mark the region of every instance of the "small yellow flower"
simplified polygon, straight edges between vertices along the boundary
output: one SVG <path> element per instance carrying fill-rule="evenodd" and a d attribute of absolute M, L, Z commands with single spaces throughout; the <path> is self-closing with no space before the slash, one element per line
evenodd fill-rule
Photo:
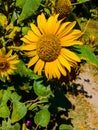
<path fill-rule="evenodd" d="M 79 130 L 85 130 L 83 126 L 81 126 Z"/>
<path fill-rule="evenodd" d="M 90 35 L 90 42 L 93 43 L 94 43 L 96 38 L 95 37 L 94 35 Z"/>
<path fill-rule="evenodd" d="M 26 55 L 31 58 L 28 64 L 28 67 L 30 67 L 35 64 L 34 71 L 36 73 L 38 73 L 38 75 L 42 75 L 44 73 L 42 73 L 43 71 L 48 79 L 57 78 L 59 79 L 61 76 L 62 73 L 65 77 L 67 75 L 67 71 L 65 70 L 71 71 L 71 67 L 75 67 L 73 66 L 76 65 L 77 62 L 80 62 L 80 58 L 73 52 L 67 48 L 73 45 L 80 45 L 84 44 L 82 42 L 77 40 L 82 34 L 83 33 L 79 30 L 73 30 L 71 29 L 75 26 L 76 22 L 66 22 L 61 24 L 62 20 L 58 20 L 58 14 L 56 15 L 50 16 L 47 21 L 43 13 L 37 17 L 37 22 L 38 28 L 35 24 L 31 23 L 30 25 L 32 30 L 27 31 L 29 32 L 20 40 L 24 41 L 24 45 L 20 47 L 22 48 L 20 49 L 26 51 Z"/>
<path fill-rule="evenodd" d="M 17 63 L 19 63 L 19 59 L 18 61 L 17 56 L 16 54 L 12 55 L 12 50 L 11 50 L 7 53 L 6 54 L 6 49 L 3 47 L 4 48 L 0 49 L 0 77 L 4 78 L 7 77 L 8 79 L 9 75 L 13 74 L 13 73 L 16 68 Z"/>

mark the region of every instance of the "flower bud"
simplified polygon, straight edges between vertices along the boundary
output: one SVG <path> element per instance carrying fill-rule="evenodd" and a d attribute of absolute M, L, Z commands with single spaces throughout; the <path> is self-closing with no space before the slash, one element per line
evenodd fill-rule
<path fill-rule="evenodd" d="M 55 12 L 60 15 L 59 17 L 60 19 L 65 18 L 66 20 L 71 12 L 72 8 L 71 1 L 69 0 L 56 0 L 55 7 Z"/>
<path fill-rule="evenodd" d="M 93 43 L 95 42 L 95 37 L 96 36 L 92 35 L 90 37 L 90 42 Z"/>
<path fill-rule="evenodd" d="M 27 120 L 26 122 L 26 126 L 29 127 L 33 126 L 32 125 L 32 121 L 31 120 Z"/>
<path fill-rule="evenodd" d="M 7 18 L 4 14 L 0 13 L 0 26 L 4 27 L 2 28 L 6 28 L 6 27 L 8 23 L 8 22 Z"/>

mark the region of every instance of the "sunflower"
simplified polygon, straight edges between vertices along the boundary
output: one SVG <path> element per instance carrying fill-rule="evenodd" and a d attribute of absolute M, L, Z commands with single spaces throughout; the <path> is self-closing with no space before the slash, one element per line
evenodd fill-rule
<path fill-rule="evenodd" d="M 63 18 L 67 20 L 72 10 L 72 5 L 70 0 L 56 0 L 55 5 L 55 11 L 58 15 L 59 13 L 59 19 Z"/>
<path fill-rule="evenodd" d="M 68 71 L 71 72 L 71 67 L 74 67 L 78 61 L 79 62 L 80 62 L 80 58 L 73 52 L 67 48 L 73 45 L 80 45 L 84 44 L 82 42 L 77 40 L 82 34 L 83 33 L 79 30 L 75 30 L 77 29 L 72 30 L 76 23 L 75 21 L 73 22 L 68 22 L 62 23 L 62 20 L 58 20 L 58 14 L 50 16 L 46 21 L 46 19 L 44 14 L 43 13 L 37 17 L 37 27 L 36 25 L 32 23 L 30 24 L 31 28 L 31 30 L 28 30 L 27 35 L 26 35 L 20 39 L 25 43 L 21 46 L 21 50 L 25 51 L 27 56 L 31 58 L 28 64 L 28 67 L 32 67 L 30 66 L 35 65 L 34 68 L 34 72 L 37 73 L 39 74 L 37 75 L 42 75 L 43 73 L 41 72 L 45 72 L 44 73 L 48 79 L 57 78 L 59 79 L 61 76 L 61 74 L 65 76 L 66 76 Z"/>
<path fill-rule="evenodd" d="M 13 74 L 13 73 L 16 68 L 16 66 L 19 61 L 18 59 L 17 61 L 17 55 L 16 54 L 12 55 L 12 50 L 11 50 L 7 53 L 6 54 L 6 49 L 3 47 L 4 48 L 0 49 L 0 77 L 5 78 L 5 76 L 8 80 L 9 76 L 9 75 Z"/>

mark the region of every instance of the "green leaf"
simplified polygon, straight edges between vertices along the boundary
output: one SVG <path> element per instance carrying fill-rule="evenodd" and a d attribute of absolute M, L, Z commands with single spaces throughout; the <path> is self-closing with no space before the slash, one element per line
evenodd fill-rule
<path fill-rule="evenodd" d="M 3 94 L 3 90 L 4 92 L 3 88 L 1 91 L 0 89 L 0 103 L 1 105 Z"/>
<path fill-rule="evenodd" d="M 17 20 L 18 16 L 16 15 L 18 15 L 14 10 L 11 18 L 11 23 L 12 23 L 16 22 L 14 21 Z"/>
<path fill-rule="evenodd" d="M 43 81 L 34 81 L 34 86 L 33 84 L 34 91 L 37 96 L 43 96 L 43 97 L 47 96 L 47 97 L 51 95 L 52 93 L 51 88 L 50 90 L 50 86 L 45 87 L 41 82 Z"/>
<path fill-rule="evenodd" d="M 21 77 L 25 75 L 26 66 L 25 66 L 24 62 L 20 61 L 18 65 L 17 66 L 17 70 L 15 71 L 16 75 L 18 73 Z"/>
<path fill-rule="evenodd" d="M 23 8 L 24 4 L 25 4 L 26 0 L 16 0 L 16 6 L 21 7 L 19 8 Z"/>
<path fill-rule="evenodd" d="M 23 118 L 26 114 L 27 113 L 27 109 L 25 105 L 22 103 L 18 101 L 14 101 L 13 104 L 13 111 L 11 117 L 11 122 L 14 123 L 18 121 Z"/>
<path fill-rule="evenodd" d="M 27 34 L 28 30 L 30 30 L 30 27 L 22 27 L 22 34 L 23 36 Z"/>
<path fill-rule="evenodd" d="M 24 4 L 22 5 L 23 0 L 22 0 L 21 4 L 19 0 L 19 2 L 17 2 L 20 7 L 22 7 L 22 11 L 17 22 L 19 23 L 21 21 L 29 17 L 34 13 L 35 13 L 35 12 L 38 8 L 39 7 L 42 0 L 25 0 Z"/>
<path fill-rule="evenodd" d="M 10 101 L 11 91 L 10 92 L 9 88 L 6 90 L 0 90 L 0 117 L 5 118 L 7 118 L 10 114 L 9 107 L 8 109 L 7 103 L 9 99 Z"/>
<path fill-rule="evenodd" d="M 1 118 L 5 118 L 9 117 L 10 113 L 9 109 L 6 104 L 2 106 L 0 106 L 0 116 Z"/>
<path fill-rule="evenodd" d="M 50 111 L 49 113 L 48 109 L 44 108 L 46 109 L 41 110 L 38 112 L 36 114 L 34 118 L 34 123 L 35 121 L 36 125 L 41 125 L 39 126 L 46 127 L 47 126 L 50 120 Z"/>
<path fill-rule="evenodd" d="M 6 82 L 6 77 L 1 77 L 0 75 L 0 79 L 2 82 Z"/>
<path fill-rule="evenodd" d="M 50 10 L 48 8 L 44 8 L 44 10 L 46 13 L 47 14 L 50 16 L 51 14 Z"/>
<path fill-rule="evenodd" d="M 21 96 L 20 96 L 15 92 L 11 94 L 11 97 L 12 101 L 19 101 L 21 98 Z"/>
<path fill-rule="evenodd" d="M 4 120 L 2 122 L 2 128 L 1 126 L 2 130 L 20 130 L 20 124 L 18 123 L 11 125 L 11 122 L 9 118 L 8 121 Z"/>
<path fill-rule="evenodd" d="M 18 123 L 14 124 L 12 127 L 12 125 L 7 127 L 7 129 L 5 130 L 20 130 L 20 125 L 21 124 Z"/>
<path fill-rule="evenodd" d="M 0 103 L 1 105 L 6 104 L 8 100 L 9 100 L 11 95 L 11 91 L 10 90 L 6 90 L 2 91 L 1 89 L 2 93 L 2 98 Z"/>
<path fill-rule="evenodd" d="M 17 69 L 15 73 L 18 73 L 21 77 L 25 76 L 23 77 L 27 77 L 31 79 L 32 80 L 33 79 L 37 79 L 41 77 L 41 76 L 36 75 L 32 70 L 26 67 L 24 62 L 22 61 L 21 60 L 17 66 Z"/>
<path fill-rule="evenodd" d="M 6 120 L 3 120 L 2 123 L 2 128 L 1 126 L 2 130 L 6 130 L 7 123 Z"/>
<path fill-rule="evenodd" d="M 59 128 L 59 130 L 73 130 L 73 127 L 71 125 L 61 124 Z"/>
<path fill-rule="evenodd" d="M 91 52 L 90 48 L 86 45 L 82 46 L 74 46 L 76 50 L 76 51 L 80 52 L 76 54 L 80 57 L 80 58 L 89 62 L 97 67 L 98 67 L 98 60 L 94 53 L 92 52 Z"/>

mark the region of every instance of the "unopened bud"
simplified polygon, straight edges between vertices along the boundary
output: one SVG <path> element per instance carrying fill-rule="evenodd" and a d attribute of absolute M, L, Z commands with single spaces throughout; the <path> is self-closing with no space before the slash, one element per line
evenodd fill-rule
<path fill-rule="evenodd" d="M 93 43 L 95 42 L 95 37 L 96 36 L 92 35 L 90 37 L 90 42 Z"/>
<path fill-rule="evenodd" d="M 2 28 L 6 28 L 6 27 L 8 23 L 8 22 L 7 18 L 4 14 L 0 13 L 0 26 L 4 27 Z"/>
<path fill-rule="evenodd" d="M 59 18 L 62 19 L 63 18 L 67 19 L 67 18 L 71 12 L 72 8 L 72 5 L 70 0 L 56 0 L 55 6 L 55 10 L 58 15 L 59 13 Z"/>

